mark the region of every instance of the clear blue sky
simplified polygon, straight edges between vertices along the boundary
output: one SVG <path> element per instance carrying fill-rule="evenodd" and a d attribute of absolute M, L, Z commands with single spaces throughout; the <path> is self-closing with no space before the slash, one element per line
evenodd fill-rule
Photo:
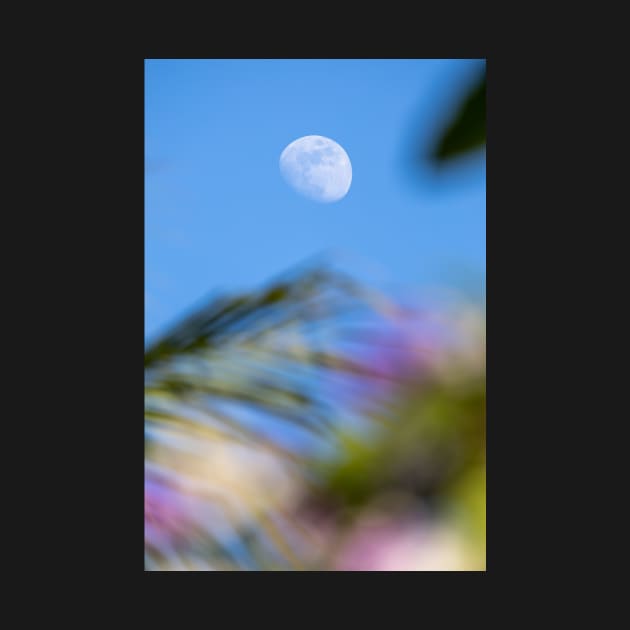
<path fill-rule="evenodd" d="M 463 161 L 438 178 L 419 166 L 413 183 L 405 157 L 411 141 L 429 141 L 448 112 L 452 101 L 483 63 L 478 60 L 145 60 L 145 338 L 151 338 L 213 291 L 254 288 L 295 264 L 323 251 L 345 252 L 375 267 L 385 285 L 420 287 L 446 283 L 453 269 L 465 268 L 485 278 L 485 156 Z M 299 196 L 284 181 L 277 166 L 281 152 L 293 139 L 310 134 L 328 136 L 343 146 L 352 162 L 353 178 L 349 194 L 337 203 L 321 204 Z"/>

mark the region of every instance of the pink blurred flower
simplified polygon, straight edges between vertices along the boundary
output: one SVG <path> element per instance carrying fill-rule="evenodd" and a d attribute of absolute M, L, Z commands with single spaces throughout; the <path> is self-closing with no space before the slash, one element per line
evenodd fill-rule
<path fill-rule="evenodd" d="M 171 544 L 178 541 L 185 540 L 195 525 L 194 516 L 194 502 L 191 497 L 184 494 L 164 481 L 158 479 L 148 474 L 145 478 L 145 543 L 156 548 L 166 544 Z"/>
<path fill-rule="evenodd" d="M 443 350 L 444 342 L 438 330 L 429 328 L 422 312 L 414 310 L 408 310 L 400 313 L 397 317 L 380 321 L 378 325 L 362 333 L 359 339 L 360 345 L 347 352 L 352 361 L 362 366 L 365 375 L 336 381 L 333 385 L 331 395 L 336 400 L 355 409 L 362 410 L 394 394 L 399 387 L 410 382 L 420 382 L 432 366 L 436 358 Z"/>
<path fill-rule="evenodd" d="M 454 533 L 443 527 L 432 526 L 409 520 L 381 520 L 375 522 L 361 523 L 350 533 L 339 553 L 335 556 L 334 569 L 342 571 L 447 571 L 468 570 L 470 565 L 461 541 Z"/>

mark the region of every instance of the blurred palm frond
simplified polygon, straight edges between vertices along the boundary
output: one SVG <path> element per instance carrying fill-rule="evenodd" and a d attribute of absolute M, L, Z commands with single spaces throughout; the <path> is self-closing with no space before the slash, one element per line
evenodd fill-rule
<path fill-rule="evenodd" d="M 279 510 L 274 511 L 274 502 L 258 500 L 255 477 L 267 474 L 254 472 L 251 479 L 240 480 L 243 469 L 234 470 L 234 453 L 249 453 L 250 458 L 242 467 L 251 467 L 251 454 L 269 456 L 265 466 L 273 462 L 270 484 L 280 484 L 300 472 L 300 449 L 286 439 L 287 429 L 297 433 L 307 449 L 332 440 L 336 434 L 330 430 L 342 412 L 327 396 L 323 383 L 337 375 L 370 378 L 369 370 L 336 349 L 336 332 L 342 323 L 346 329 L 356 316 L 369 310 L 369 295 L 342 274 L 317 267 L 282 276 L 265 289 L 228 297 L 217 297 L 169 330 L 145 348 L 145 471 L 159 497 L 149 507 L 153 536 L 146 536 L 145 568 L 159 571 L 166 566 L 189 570 L 192 565 L 240 569 L 268 566 L 299 568 L 299 561 L 288 539 L 300 537 L 292 523 L 278 524 Z M 198 517 L 178 544 L 176 536 L 161 536 L 160 532 L 169 531 L 168 513 L 179 510 L 179 522 L 188 508 L 180 504 L 180 494 L 196 504 L 192 510 Z M 206 525 L 217 521 L 216 510 L 224 520 L 219 532 Z M 202 520 L 200 513 L 214 509 L 214 518 Z M 145 522 L 147 494 L 145 481 Z"/>

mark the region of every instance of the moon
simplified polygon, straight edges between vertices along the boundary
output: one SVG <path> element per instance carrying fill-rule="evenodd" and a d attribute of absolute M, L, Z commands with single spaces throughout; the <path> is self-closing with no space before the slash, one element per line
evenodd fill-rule
<path fill-rule="evenodd" d="M 339 201 L 348 193 L 352 179 L 352 166 L 347 153 L 338 143 L 327 137 L 316 135 L 308 135 L 299 138 L 289 144 L 283 151 L 280 157 L 279 164 L 281 173 L 286 182 L 298 193 L 316 202 L 329 203 Z"/>

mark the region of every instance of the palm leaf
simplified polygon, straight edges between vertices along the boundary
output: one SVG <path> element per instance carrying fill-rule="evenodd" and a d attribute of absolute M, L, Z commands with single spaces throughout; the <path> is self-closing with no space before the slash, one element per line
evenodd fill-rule
<path fill-rule="evenodd" d="M 202 508 L 217 509 L 227 525 L 220 535 L 200 521 L 194 525 L 199 531 L 178 546 L 148 541 L 145 568 L 155 570 L 165 566 L 185 567 L 201 562 L 217 567 L 259 568 L 265 558 L 277 569 L 285 562 L 288 569 L 301 566 L 296 552 L 274 524 L 278 514 L 247 494 L 247 489 L 205 477 L 207 484 L 185 478 L 179 464 L 200 458 L 208 461 L 212 472 L 212 454 L 228 448 L 269 455 L 290 475 L 302 475 L 300 455 L 264 425 L 266 417 L 300 432 L 307 444 L 333 440 L 336 434 L 331 429 L 344 413 L 327 398 L 321 384 L 336 373 L 370 379 L 371 373 L 336 349 L 335 329 L 351 329 L 353 321 L 370 311 L 368 294 L 342 274 L 318 267 L 290 273 L 258 291 L 214 298 L 152 342 L 145 351 L 145 466 L 150 477 L 186 490 Z M 252 413 L 258 420 L 251 422 Z"/>
<path fill-rule="evenodd" d="M 486 69 L 472 86 L 458 105 L 450 121 L 433 148 L 432 159 L 439 163 L 448 161 L 458 156 L 483 147 L 486 141 Z"/>

